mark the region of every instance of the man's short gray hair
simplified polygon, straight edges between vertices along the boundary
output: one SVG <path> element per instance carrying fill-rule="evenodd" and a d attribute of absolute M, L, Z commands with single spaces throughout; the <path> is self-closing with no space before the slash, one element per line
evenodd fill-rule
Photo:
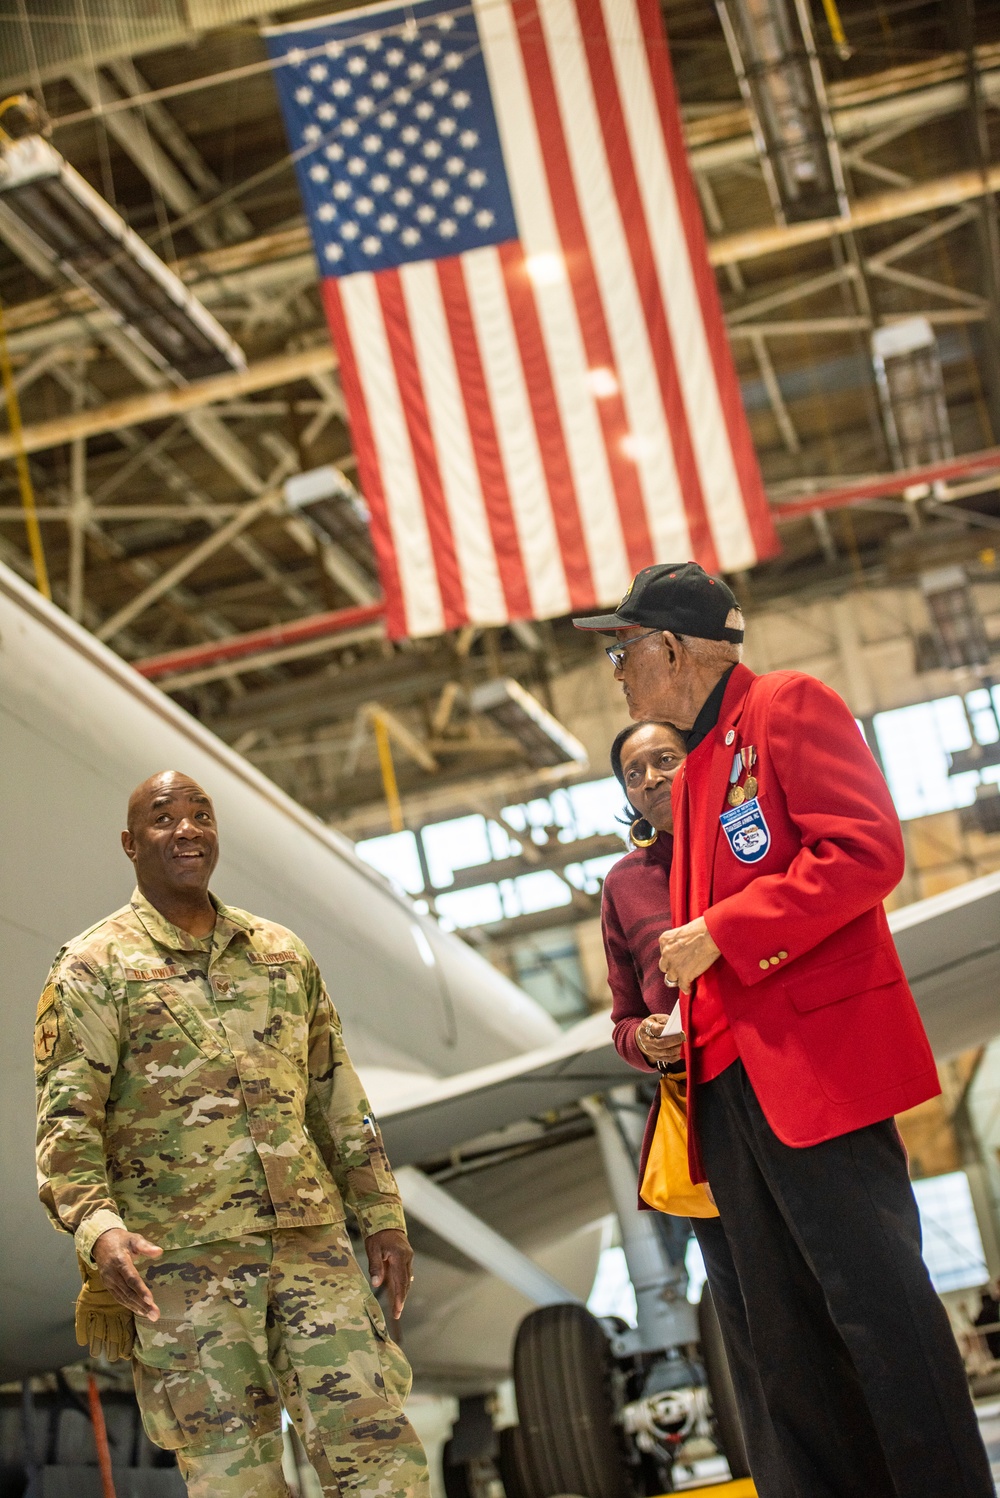
<path fill-rule="evenodd" d="M 720 675 L 731 665 L 741 662 L 743 655 L 743 644 L 722 640 L 711 640 L 688 635 L 675 636 L 692 657 L 700 664 L 718 669 Z M 729 611 L 726 620 L 726 628 L 744 629 L 744 619 L 741 611 L 736 607 Z"/>

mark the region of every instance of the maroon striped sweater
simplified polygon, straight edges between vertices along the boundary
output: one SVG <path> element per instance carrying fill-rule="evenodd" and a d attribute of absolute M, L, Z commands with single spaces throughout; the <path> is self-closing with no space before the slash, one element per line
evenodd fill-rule
<path fill-rule="evenodd" d="M 677 988 L 666 988 L 659 966 L 659 935 L 671 925 L 669 880 L 674 838 L 662 832 L 651 847 L 634 849 L 610 869 L 604 883 L 602 903 L 602 928 L 612 994 L 612 1018 L 616 1050 L 633 1066 L 648 1073 L 656 1070 L 639 1049 L 634 1036 L 640 1022 L 650 1013 L 669 1014 L 677 1001 Z"/>

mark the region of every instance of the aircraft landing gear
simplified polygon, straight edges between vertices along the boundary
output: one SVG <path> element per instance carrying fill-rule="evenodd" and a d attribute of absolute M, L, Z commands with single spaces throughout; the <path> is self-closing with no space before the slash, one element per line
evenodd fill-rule
<path fill-rule="evenodd" d="M 549 1498 L 553 1494 L 571 1494 L 586 1498 L 634 1498 L 673 1491 L 671 1472 L 675 1453 L 688 1438 L 710 1436 L 727 1460 L 733 1479 L 750 1476 L 729 1367 L 715 1310 L 707 1285 L 699 1307 L 700 1361 L 693 1361 L 677 1348 L 662 1355 L 615 1358 L 611 1345 L 622 1324 L 602 1323 L 579 1304 L 546 1306 L 528 1315 L 519 1328 L 514 1351 L 514 1382 L 520 1424 L 501 1432 L 500 1469 L 509 1498 Z"/>
<path fill-rule="evenodd" d="M 615 1372 L 608 1336 L 598 1320 L 578 1304 L 559 1304 L 541 1308 L 527 1316 L 519 1327 L 514 1352 L 514 1381 L 520 1424 L 510 1455 L 516 1470 L 515 1486 L 520 1498 L 549 1498 L 553 1494 L 572 1493 L 591 1498 L 631 1498 L 634 1492 L 621 1427 L 616 1424 Z"/>
<path fill-rule="evenodd" d="M 687 1277 L 683 1257 L 687 1231 L 670 1230 L 671 1220 L 636 1211 L 635 1198 L 638 1141 L 645 1112 L 630 1089 L 613 1092 L 607 1104 L 588 1099 L 583 1104 L 592 1119 L 617 1213 L 626 1260 L 636 1296 L 637 1326 L 598 1320 L 578 1304 L 545 1305 L 521 1322 L 514 1349 L 514 1382 L 520 1425 L 502 1433 L 499 1464 L 510 1498 L 550 1498 L 554 1494 L 573 1494 L 585 1498 L 636 1498 L 673 1491 L 674 1459 L 689 1463 L 721 1451 L 735 1479 L 750 1474 L 721 1328 L 706 1284 L 698 1309 L 686 1300 Z"/>

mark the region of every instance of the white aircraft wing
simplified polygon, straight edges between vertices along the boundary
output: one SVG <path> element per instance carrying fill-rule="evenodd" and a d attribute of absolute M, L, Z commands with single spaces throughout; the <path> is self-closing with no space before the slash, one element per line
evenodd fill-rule
<path fill-rule="evenodd" d="M 937 1059 L 941 1061 L 993 1039 L 1000 1031 L 1000 872 L 996 872 L 897 910 L 890 917 L 890 926 Z"/>
<path fill-rule="evenodd" d="M 390 1158 L 395 1166 L 428 1161 L 458 1145 L 521 1120 L 552 1111 L 589 1095 L 636 1079 L 636 1073 L 614 1050 L 608 1013 L 598 1013 L 573 1026 L 553 1044 L 498 1063 L 493 1063 L 447 1079 L 415 1078 L 395 1097 L 396 1081 L 389 1073 L 361 1073 L 383 1132 Z"/>
<path fill-rule="evenodd" d="M 636 1079 L 637 1074 L 613 1049 L 609 1014 L 597 1013 L 570 1028 L 553 1044 L 445 1079 L 416 1077 L 402 1091 L 390 1073 L 368 1084 L 392 1160 L 400 1165 L 426 1161 L 483 1134 Z M 998 872 L 904 907 L 890 915 L 890 927 L 937 1060 L 942 1061 L 1000 1035 L 1000 876 Z"/>

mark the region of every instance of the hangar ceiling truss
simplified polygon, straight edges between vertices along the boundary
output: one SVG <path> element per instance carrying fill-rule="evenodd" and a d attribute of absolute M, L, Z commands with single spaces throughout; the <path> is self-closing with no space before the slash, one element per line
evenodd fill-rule
<path fill-rule="evenodd" d="M 449 783 L 506 786 L 529 773 L 522 758 L 461 707 L 474 684 L 512 674 L 544 699 L 553 675 L 581 664 L 594 648 L 559 621 L 529 630 L 468 631 L 436 640 L 389 645 L 377 623 L 283 643 L 283 626 L 373 602 L 378 581 L 341 540 L 289 508 L 283 484 L 298 472 L 332 464 L 357 479 L 338 377 L 316 290 L 316 272 L 262 44 L 236 2 L 185 8 L 167 6 L 152 25 L 123 5 L 115 23 L 82 0 L 59 45 L 28 22 L 4 44 L 9 86 L 28 87 L 44 102 L 57 148 L 162 255 L 247 354 L 247 368 L 173 387 L 85 296 L 34 255 L 14 214 L 0 203 L 0 289 L 54 594 L 71 615 L 136 663 L 256 632 L 262 648 L 158 676 L 162 684 L 322 815 L 363 820 L 379 798 L 372 748 L 351 750 L 359 712 L 375 699 L 397 715 L 430 756 L 400 756 L 403 792 L 445 805 Z M 847 0 L 839 7 L 850 55 L 838 54 L 819 4 L 785 0 L 799 32 L 833 198 L 824 214 L 801 218 L 784 198 L 752 90 L 740 78 L 722 19 L 737 5 L 664 0 L 687 138 L 753 434 L 784 542 L 783 556 L 738 583 L 750 598 L 777 598 L 887 574 L 895 534 L 919 530 L 912 566 L 932 565 L 941 525 L 967 533 L 971 565 L 999 508 L 993 473 L 939 485 L 923 504 L 888 495 L 837 513 L 781 513 L 814 493 L 893 469 L 869 348 L 873 331 L 892 322 L 923 316 L 936 333 L 953 450 L 969 454 L 1000 443 L 1000 271 L 995 196 L 1000 188 L 1000 9 L 980 3 Z M 9 437 L 0 433 L 0 556 L 31 575 Z M 276 7 L 288 19 L 323 13 L 328 5 Z"/>

